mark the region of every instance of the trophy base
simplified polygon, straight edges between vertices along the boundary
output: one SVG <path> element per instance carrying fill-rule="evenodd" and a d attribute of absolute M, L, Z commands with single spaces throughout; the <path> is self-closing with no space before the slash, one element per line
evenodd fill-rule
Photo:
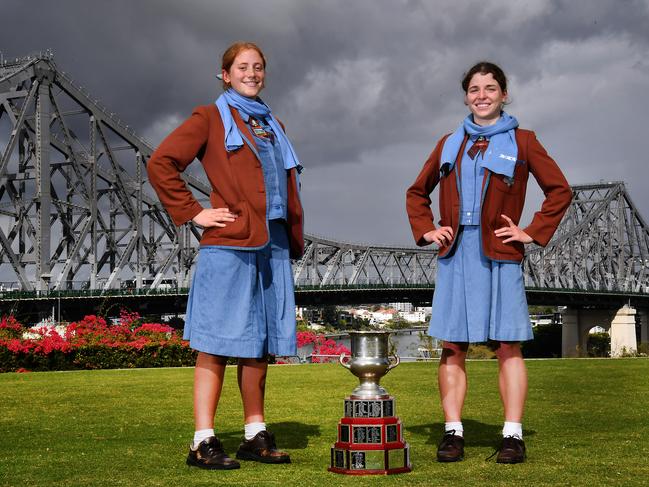
<path fill-rule="evenodd" d="M 354 475 L 386 475 L 410 472 L 412 468 L 410 461 L 410 447 L 403 439 L 403 427 L 400 420 L 395 414 L 395 399 L 389 395 L 377 398 L 357 397 L 353 394 L 345 399 L 344 404 L 345 415 L 338 424 L 338 440 L 331 448 L 331 461 L 328 471 L 341 474 Z"/>
<path fill-rule="evenodd" d="M 330 472 L 349 475 L 387 475 L 411 472 L 412 468 L 410 462 L 410 449 L 408 444 L 405 443 L 401 446 L 396 448 L 362 449 L 357 448 L 351 449 L 343 447 L 340 448 L 335 445 L 331 448 L 331 465 L 328 469 Z"/>

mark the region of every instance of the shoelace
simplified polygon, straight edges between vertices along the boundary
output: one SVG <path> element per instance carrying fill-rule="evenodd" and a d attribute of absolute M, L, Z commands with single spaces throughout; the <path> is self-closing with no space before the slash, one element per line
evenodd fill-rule
<path fill-rule="evenodd" d="M 440 446 L 445 442 L 447 437 L 450 436 L 455 436 L 456 430 L 454 429 L 450 430 L 448 430 L 444 432 L 444 435 L 441 442 L 439 446 Z"/>
<path fill-rule="evenodd" d="M 216 440 L 206 443 L 205 449 L 207 454 L 210 456 L 212 456 L 222 449 L 222 445 L 218 439 L 214 439 Z"/>
<path fill-rule="evenodd" d="M 451 436 L 452 437 L 455 436 L 459 436 L 455 434 L 456 430 L 452 429 L 454 430 L 450 430 L 444 431 L 444 435 L 438 446 L 439 449 L 443 445 L 449 445 L 452 440 Z"/>
<path fill-rule="evenodd" d="M 495 449 L 495 450 L 489 457 L 485 458 L 485 461 L 488 461 L 501 451 L 501 447 L 499 447 Z M 504 437 L 503 438 L 503 445 L 505 440 L 509 438 L 521 440 L 522 442 L 522 438 L 519 435 L 515 434 L 516 435 L 512 435 Z"/>
<path fill-rule="evenodd" d="M 262 433 L 266 433 L 263 436 L 267 437 L 271 449 L 276 449 L 275 439 L 274 434 L 267 430 Z"/>

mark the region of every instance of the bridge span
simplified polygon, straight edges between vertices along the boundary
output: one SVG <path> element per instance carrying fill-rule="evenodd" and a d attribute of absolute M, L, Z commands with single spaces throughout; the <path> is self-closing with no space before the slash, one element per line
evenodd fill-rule
<path fill-rule="evenodd" d="M 183 311 L 201 231 L 191 223 L 177 229 L 157 199 L 146 178 L 145 165 L 154 148 L 71 77 L 59 69 L 49 52 L 0 63 L 0 282 L 0 312 L 28 313 L 58 310 L 67 317 L 124 306 L 146 313 Z M 551 243 L 545 248 L 531 247 L 523 265 L 529 304 L 569 305 L 564 324 L 564 355 L 571 355 L 584 345 L 591 325 L 609 326 L 627 349 L 637 347 L 636 321 L 641 341 L 647 341 L 647 311 L 649 307 L 649 228 L 633 204 L 623 182 L 604 182 L 573 186 L 574 199 Z M 307 234 L 305 256 L 294 263 L 294 276 L 299 304 L 343 304 L 403 301 L 428 304 L 434 291 L 437 251 L 429 249 L 348 243 Z M 209 205 L 209 184 L 186 173 L 185 180 L 199 199 Z"/>

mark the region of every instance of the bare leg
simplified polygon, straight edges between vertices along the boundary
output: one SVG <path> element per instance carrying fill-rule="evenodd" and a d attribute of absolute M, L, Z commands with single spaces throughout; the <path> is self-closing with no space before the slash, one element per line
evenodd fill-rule
<path fill-rule="evenodd" d="M 196 363 L 194 378 L 194 408 L 195 430 L 210 429 L 214 427 L 214 418 L 217 406 L 219 401 L 222 388 L 225 369 L 227 358 L 200 352 L 199 352 Z"/>
<path fill-rule="evenodd" d="M 467 390 L 467 380 L 465 367 L 465 363 L 468 347 L 468 343 L 454 343 L 445 341 L 443 344 L 443 349 L 438 372 L 438 381 L 442 405 L 446 422 L 457 421 L 461 421 L 463 406 Z"/>
<path fill-rule="evenodd" d="M 253 422 L 264 422 L 264 407 L 265 385 L 268 363 L 266 358 L 260 359 L 244 359 L 240 358 L 237 371 L 238 382 L 243 404 L 244 412 L 244 421 L 246 425 Z"/>
<path fill-rule="evenodd" d="M 499 388 L 504 410 L 505 421 L 512 422 L 521 423 L 524 409 L 528 385 L 526 368 L 521 351 L 519 342 L 501 342 L 500 346 L 497 352 L 499 364 Z"/>

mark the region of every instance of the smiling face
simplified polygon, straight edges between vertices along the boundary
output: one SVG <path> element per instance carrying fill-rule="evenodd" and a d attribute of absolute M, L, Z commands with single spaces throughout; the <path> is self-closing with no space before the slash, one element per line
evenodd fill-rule
<path fill-rule="evenodd" d="M 473 115 L 475 123 L 482 126 L 495 124 L 500 117 L 502 106 L 507 101 L 507 92 L 502 90 L 500 85 L 491 73 L 482 74 L 478 72 L 472 76 L 469 82 L 465 98 L 465 103 Z"/>
<path fill-rule="evenodd" d="M 245 49 L 238 53 L 228 70 L 224 69 L 222 71 L 223 81 L 228 84 L 241 95 L 250 98 L 255 98 L 264 87 L 265 72 L 264 61 L 258 51 L 254 49 Z"/>

